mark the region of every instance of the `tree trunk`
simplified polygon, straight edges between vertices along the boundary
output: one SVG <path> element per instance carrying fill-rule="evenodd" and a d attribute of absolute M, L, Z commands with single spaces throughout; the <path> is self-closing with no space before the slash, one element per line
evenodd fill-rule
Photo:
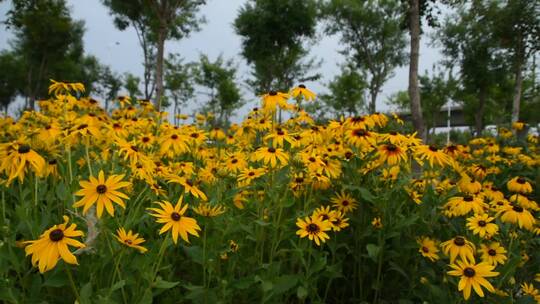
<path fill-rule="evenodd" d="M 369 109 L 369 113 L 372 114 L 376 112 L 376 104 L 377 92 L 378 90 L 376 89 L 374 90 L 370 90 L 370 99 Z"/>
<path fill-rule="evenodd" d="M 515 122 L 519 120 L 520 108 L 520 101 L 522 88 L 523 78 L 522 71 L 523 59 L 521 55 L 518 55 L 515 74 L 514 94 L 513 99 L 512 118 L 511 122 Z"/>
<path fill-rule="evenodd" d="M 411 41 L 410 42 L 410 49 L 409 84 L 408 91 L 411 104 L 411 113 L 414 127 L 418 135 L 425 141 L 427 137 L 423 120 L 421 103 L 418 82 L 418 69 L 419 57 L 420 33 L 419 0 L 410 0 L 410 8 L 409 21 Z"/>
<path fill-rule="evenodd" d="M 158 111 L 161 111 L 161 97 L 162 99 L 164 89 L 163 84 L 163 70 L 164 48 L 166 32 L 167 28 L 162 25 L 159 29 L 158 33 L 157 44 L 156 73 L 155 77 L 156 89 L 156 97 L 155 104 Z"/>
<path fill-rule="evenodd" d="M 476 136 L 480 136 L 483 130 L 484 126 L 483 121 L 484 111 L 486 99 L 486 89 L 484 88 L 480 88 L 478 97 L 479 105 L 477 110 L 475 114 L 475 134 Z"/>

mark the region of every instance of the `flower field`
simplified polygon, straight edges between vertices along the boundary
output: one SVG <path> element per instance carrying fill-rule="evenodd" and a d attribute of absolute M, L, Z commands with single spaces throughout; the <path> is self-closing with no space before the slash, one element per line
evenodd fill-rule
<path fill-rule="evenodd" d="M 39 101 L 40 111 L 27 111 L 18 119 L 0 117 L 0 180 L 1 202 L 0 264 L 0 301 L 9 303 L 249 303 L 540 303 L 540 223 L 539 218 L 540 148 L 538 135 L 519 137 L 514 134 L 524 126 L 514 125 L 514 131 L 500 129 L 497 137 L 485 137 L 441 147 L 425 144 L 414 135 L 405 133 L 402 120 L 395 115 L 375 114 L 316 123 L 302 108 L 307 103 L 314 102 L 315 94 L 301 85 L 286 93 L 270 91 L 242 122 L 223 129 L 213 126 L 212 114 L 197 115 L 193 124 L 173 124 L 148 101 L 132 101 L 125 97 L 119 98 L 116 110 L 106 113 L 93 98 L 85 97 L 82 84 L 53 82 L 49 90 L 51 99 Z M 278 112 L 290 112 L 290 119 L 280 122 Z"/>

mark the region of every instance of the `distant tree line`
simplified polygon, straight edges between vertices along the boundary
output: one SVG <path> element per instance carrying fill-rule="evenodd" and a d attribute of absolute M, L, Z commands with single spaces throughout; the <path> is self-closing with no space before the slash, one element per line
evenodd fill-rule
<path fill-rule="evenodd" d="M 316 114 L 357 115 L 376 112 L 382 88 L 398 67 L 409 66 L 408 90 L 392 95 L 386 102 L 412 114 L 414 128 L 426 140 L 442 107 L 450 100 L 462 106 L 468 121 L 479 135 L 487 124 L 500 124 L 523 120 L 536 125 L 540 119 L 540 97 L 536 65 L 540 44 L 540 2 L 524 0 L 249 0 L 240 9 L 232 25 L 242 41 L 241 54 L 252 71 L 245 83 L 255 94 L 262 94 L 272 90 L 285 91 L 296 85 L 320 80 L 321 75 L 318 69 L 323 59 L 314 57 L 309 51 L 323 35 L 338 35 L 343 47 L 340 51 L 344 58 L 340 74 L 327 84 L 328 91 L 319 93 L 319 104 L 307 108 Z M 165 51 L 165 41 L 184 39 L 200 30 L 205 21 L 200 12 L 204 12 L 204 0 L 101 0 L 110 11 L 115 25 L 120 30 L 134 28 L 142 53 L 143 75 L 119 74 L 84 52 L 84 25 L 82 21 L 73 20 L 64 0 L 10 0 L 11 7 L 4 25 L 15 35 L 8 49 L 0 52 L 0 102 L 5 111 L 18 95 L 25 100 L 24 107 L 35 108 L 35 100 L 46 98 L 49 79 L 84 82 L 91 94 L 103 98 L 107 109 L 120 92 L 126 92 L 134 99 L 152 100 L 159 109 L 171 106 L 175 116 L 195 99 L 200 101 L 199 110 L 215 112 L 217 125 L 227 125 L 235 110 L 244 104 L 237 72 L 238 62 L 220 56 L 212 60 L 202 53 L 197 62 L 185 62 L 182 55 Z M 418 74 L 420 39 L 427 39 L 442 49 L 444 60 L 436 65 L 431 73 Z"/>

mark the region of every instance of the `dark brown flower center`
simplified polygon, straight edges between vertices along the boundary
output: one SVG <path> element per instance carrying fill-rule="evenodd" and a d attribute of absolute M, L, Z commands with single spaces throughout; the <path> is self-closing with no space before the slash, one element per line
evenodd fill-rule
<path fill-rule="evenodd" d="M 437 152 L 438 150 L 435 146 L 431 145 L 429 146 L 429 150 L 433 152 Z"/>
<path fill-rule="evenodd" d="M 50 240 L 54 242 L 57 242 L 63 239 L 64 235 L 62 229 L 56 229 L 52 231 L 51 231 L 49 235 Z"/>
<path fill-rule="evenodd" d="M 125 242 L 126 244 L 131 245 L 132 244 L 132 240 L 130 239 L 126 239 Z"/>
<path fill-rule="evenodd" d="M 133 151 L 138 152 L 139 151 L 137 147 L 136 146 L 132 146 L 130 147 Z"/>
<path fill-rule="evenodd" d="M 297 87 L 304 89 L 307 87 L 303 84 L 301 84 Z"/>
<path fill-rule="evenodd" d="M 393 152 L 397 151 L 397 147 L 395 145 L 391 144 L 390 144 L 386 146 L 387 150 L 391 152 Z"/>
<path fill-rule="evenodd" d="M 298 178 L 295 178 L 295 182 L 298 183 L 303 183 L 304 179 L 305 178 L 300 177 L 296 177 Z"/>
<path fill-rule="evenodd" d="M 238 163 L 238 159 L 233 159 L 232 158 L 231 163 L 234 164 Z"/>
<path fill-rule="evenodd" d="M 48 161 L 48 164 L 51 165 L 56 165 L 57 164 L 57 160 L 56 159 L 52 159 Z"/>
<path fill-rule="evenodd" d="M 521 184 L 525 184 L 526 182 L 525 178 L 521 177 L 520 176 L 517 180 L 517 183 Z"/>
<path fill-rule="evenodd" d="M 357 129 L 353 131 L 353 135 L 359 137 L 363 137 L 368 135 L 366 134 L 368 134 L 366 130 L 362 129 Z"/>
<path fill-rule="evenodd" d="M 89 126 L 86 124 L 81 124 L 80 126 L 79 124 L 78 130 L 81 130 L 86 128 Z"/>
<path fill-rule="evenodd" d="M 342 206 L 347 206 L 351 203 L 347 200 L 342 200 L 342 203 L 341 201 Z"/>
<path fill-rule="evenodd" d="M 475 275 L 475 270 L 469 267 L 468 267 L 463 270 L 463 274 L 467 277 L 474 277 Z"/>
<path fill-rule="evenodd" d="M 199 136 L 199 134 L 197 133 L 192 133 L 190 136 L 193 138 L 198 138 Z"/>
<path fill-rule="evenodd" d="M 20 154 L 24 154 L 30 152 L 30 146 L 25 144 L 21 145 L 20 145 L 18 149 L 18 153 Z"/>
<path fill-rule="evenodd" d="M 171 139 L 175 140 L 178 139 L 178 135 L 177 134 L 173 134 L 171 137 Z"/>
<path fill-rule="evenodd" d="M 512 209 L 516 212 L 520 213 L 523 212 L 524 209 L 520 206 L 513 206 L 513 207 Z"/>
<path fill-rule="evenodd" d="M 313 223 L 310 224 L 306 227 L 308 232 L 311 233 L 316 233 L 320 231 L 318 230 L 320 230 L 318 225 Z"/>
<path fill-rule="evenodd" d="M 282 136 L 286 133 L 284 131 L 280 130 L 276 132 L 278 133 L 277 134 L 281 136 Z"/>
<path fill-rule="evenodd" d="M 269 93 L 270 96 L 276 96 L 277 94 L 277 92 L 273 90 L 272 89 Z"/>
<path fill-rule="evenodd" d="M 473 201 L 473 197 L 471 196 L 466 196 L 462 199 L 467 202 L 472 202 Z"/>
<path fill-rule="evenodd" d="M 492 249 L 489 249 L 488 252 L 489 255 L 492 256 L 496 256 L 497 253 L 496 250 Z"/>
<path fill-rule="evenodd" d="M 255 174 L 255 172 L 250 172 L 249 171 L 248 176 L 254 176 Z"/>
<path fill-rule="evenodd" d="M 171 213 L 171 219 L 174 221 L 179 221 L 181 217 L 182 216 L 178 213 L 176 212 L 172 212 L 174 213 Z"/>
<path fill-rule="evenodd" d="M 275 148 L 271 147 L 270 148 L 269 147 L 267 151 L 270 153 L 275 153 L 276 152 Z"/>
<path fill-rule="evenodd" d="M 145 144 L 146 143 L 150 141 L 150 138 L 148 137 L 143 137 L 142 140 Z"/>
<path fill-rule="evenodd" d="M 105 185 L 101 184 L 100 186 L 99 184 L 96 188 L 97 193 L 99 194 L 103 194 L 107 192 L 107 187 Z"/>
<path fill-rule="evenodd" d="M 429 247 L 428 249 L 425 245 L 424 247 L 423 245 L 422 250 L 424 253 L 428 253 L 429 251 Z"/>
<path fill-rule="evenodd" d="M 465 239 L 462 237 L 458 237 L 454 238 L 454 244 L 458 246 L 464 246 L 465 244 Z"/>
<path fill-rule="evenodd" d="M 479 226 L 481 227 L 485 227 L 486 226 L 486 222 L 482 220 L 481 219 L 478 223 Z"/>

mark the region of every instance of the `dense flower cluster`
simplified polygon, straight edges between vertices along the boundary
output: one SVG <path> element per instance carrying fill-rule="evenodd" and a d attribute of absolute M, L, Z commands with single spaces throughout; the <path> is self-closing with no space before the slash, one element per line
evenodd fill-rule
<path fill-rule="evenodd" d="M 36 192 L 34 209 L 43 201 L 57 201 L 37 194 L 50 191 L 65 194 L 57 205 L 47 203 L 50 213 L 64 216 L 64 223 L 50 227 L 35 240 L 21 243 L 41 273 L 52 270 L 60 258 L 71 265 L 79 262 L 67 248 L 109 250 L 98 242 L 110 241 L 96 236 L 96 227 L 107 227 L 121 245 L 148 254 L 155 252 L 158 263 L 151 266 L 154 281 L 168 246 L 168 234 L 177 245 L 179 235 L 185 247 L 200 237 L 203 286 L 211 286 L 208 267 L 214 267 L 208 256 L 211 247 L 220 252 L 215 257 L 224 263 L 244 250 L 262 265 L 283 258 L 283 253 L 300 251 L 313 256 L 312 247 L 324 253 L 328 245 L 333 257 L 338 256 L 336 243 L 350 244 L 355 255 L 368 257 L 358 264 L 373 260 L 377 273 L 375 286 L 381 288 L 385 267 L 395 267 L 385 259 L 395 236 L 410 238 L 415 260 L 427 259 L 415 271 L 436 271 L 468 300 L 473 291 L 482 298 L 487 290 L 495 297 L 504 297 L 517 292 L 506 285 L 525 264 L 538 265 L 539 206 L 535 200 L 540 160 L 538 137 L 533 135 L 519 145 L 509 145 L 511 138 L 475 138 L 466 145 L 454 144 L 443 147 L 425 144 L 413 134 L 399 133 L 403 120 L 378 113 L 317 123 L 302 107 L 301 101 L 312 102 L 316 95 L 301 85 L 286 93 L 272 91 L 262 96 L 262 107 L 253 109 L 243 121 L 224 128 L 213 124 L 212 114 L 194 116 L 194 124 L 175 125 L 169 122 L 166 113 L 157 113 L 149 101 L 135 102 L 126 97 L 119 98 L 117 107 L 109 116 L 93 98 L 75 98 L 85 89 L 81 85 L 54 82 L 50 89 L 53 99 L 39 101 L 40 111 L 27 111 L 17 120 L 7 117 L 0 119 L 0 184 L 3 190 L 27 187 Z M 538 271 L 531 268 L 519 277 L 526 281 L 518 295 L 528 294 L 540 302 L 539 292 L 531 282 Z M 86 223 L 88 238 L 82 243 L 73 238 L 84 236 L 74 223 L 68 227 L 67 213 Z M 210 227 L 224 224 L 220 244 L 208 245 Z M 289 111 L 290 118 L 282 122 L 277 119 L 277 111 Z M 27 230 L 23 238 L 30 239 L 36 232 Z M 113 280 L 121 275 L 118 260 Z M 237 232 L 239 228 L 247 236 L 243 240 Z M 81 256 L 79 260 L 91 260 L 93 256 Z M 428 284 L 429 280 L 422 276 L 421 283 Z M 509 262 L 513 267 L 501 270 Z M 298 263 L 309 268 L 309 262 Z"/>

